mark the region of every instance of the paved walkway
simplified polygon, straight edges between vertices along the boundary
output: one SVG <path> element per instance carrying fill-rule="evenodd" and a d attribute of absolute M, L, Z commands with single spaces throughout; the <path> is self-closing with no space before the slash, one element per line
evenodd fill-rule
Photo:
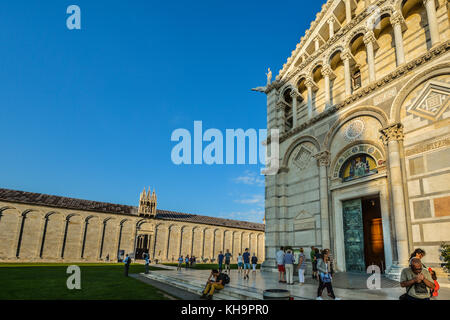
<path fill-rule="evenodd" d="M 289 285 L 278 282 L 278 273 L 272 272 L 262 272 L 258 271 L 255 273 L 250 272 L 250 279 L 244 281 L 242 275 L 236 270 L 232 270 L 230 276 L 230 282 L 226 290 L 233 292 L 248 292 L 248 298 L 262 297 L 263 291 L 269 289 L 285 289 L 289 290 L 294 299 L 308 300 L 316 298 L 318 283 L 309 276 L 306 276 L 306 283 L 300 287 L 295 276 L 295 285 Z M 369 290 L 365 285 L 368 276 L 359 274 L 345 273 L 337 273 L 334 278 L 333 285 L 336 296 L 346 300 L 398 300 L 398 297 L 406 291 L 395 282 L 382 276 L 381 289 L 373 290 Z M 164 277 L 170 281 L 177 281 L 181 283 L 186 283 L 198 286 L 202 286 L 210 274 L 210 270 L 202 270 L 184 269 L 180 271 L 172 270 L 151 271 L 151 273 L 159 277 L 159 281 L 165 281 Z M 441 288 L 440 293 L 439 300 L 450 300 L 450 288 Z M 325 300 L 330 299 L 327 294 L 325 289 L 322 296 Z"/>

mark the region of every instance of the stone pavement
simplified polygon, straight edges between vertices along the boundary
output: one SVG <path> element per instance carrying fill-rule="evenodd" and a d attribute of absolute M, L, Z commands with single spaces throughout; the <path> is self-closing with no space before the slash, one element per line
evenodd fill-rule
<path fill-rule="evenodd" d="M 230 276 L 230 282 L 225 289 L 214 295 L 215 299 L 230 300 L 258 300 L 263 298 L 263 291 L 269 289 L 285 289 L 290 291 L 292 297 L 296 300 L 312 300 L 316 298 L 318 283 L 309 276 L 306 276 L 306 283 L 300 287 L 297 281 L 297 277 L 293 277 L 296 282 L 293 286 L 278 282 L 278 273 L 272 272 L 262 272 L 258 271 L 255 273 L 250 272 L 250 279 L 245 281 L 240 273 L 236 270 L 232 270 Z M 398 297 L 405 292 L 405 289 L 401 288 L 397 282 L 388 279 L 382 276 L 381 289 L 373 290 L 369 290 L 365 285 L 368 275 L 347 273 L 337 273 L 334 278 L 333 285 L 334 291 L 336 295 L 344 300 L 398 300 Z M 150 279 L 168 284 L 195 294 L 200 294 L 210 273 L 210 270 L 195 270 L 191 269 L 178 271 L 167 268 L 169 270 L 151 271 L 148 275 L 140 274 Z M 450 300 L 450 288 L 441 288 L 438 300 Z M 324 300 L 330 300 L 325 289 L 322 296 Z"/>

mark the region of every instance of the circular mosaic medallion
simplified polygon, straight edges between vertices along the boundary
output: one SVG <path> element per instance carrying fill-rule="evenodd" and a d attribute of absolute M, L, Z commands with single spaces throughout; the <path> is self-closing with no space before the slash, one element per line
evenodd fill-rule
<path fill-rule="evenodd" d="M 348 140 L 353 141 L 359 138 L 362 134 L 365 126 L 363 121 L 358 119 L 356 120 L 355 120 L 351 123 L 348 126 L 345 131 L 345 136 Z"/>

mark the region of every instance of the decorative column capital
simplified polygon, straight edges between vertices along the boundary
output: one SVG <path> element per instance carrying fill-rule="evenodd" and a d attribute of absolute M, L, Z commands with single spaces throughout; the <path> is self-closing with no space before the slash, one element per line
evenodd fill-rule
<path fill-rule="evenodd" d="M 376 38 L 373 32 L 374 31 L 370 31 L 368 32 L 367 32 L 365 36 L 363 38 L 364 43 L 367 45 L 370 43 L 376 43 Z"/>
<path fill-rule="evenodd" d="M 317 89 L 317 86 L 314 81 L 311 77 L 306 77 L 305 82 L 305 86 L 308 88 Z"/>
<path fill-rule="evenodd" d="M 405 24 L 405 20 L 402 14 L 401 13 L 396 11 L 397 12 L 394 12 L 390 19 L 392 26 L 401 25 L 399 26 L 404 26 Z"/>
<path fill-rule="evenodd" d="M 298 91 L 294 89 L 292 90 L 291 90 L 290 94 L 291 98 L 295 99 L 296 98 L 300 95 Z"/>
<path fill-rule="evenodd" d="M 345 61 L 346 60 L 351 60 L 352 58 L 352 56 L 349 50 L 345 50 L 343 51 L 342 51 L 340 55 L 341 59 L 341 60 Z"/>
<path fill-rule="evenodd" d="M 382 132 L 381 138 L 384 144 L 388 144 L 391 141 L 399 141 L 404 139 L 403 126 L 400 122 L 395 124 L 391 125 L 380 130 L 381 134 Z"/>
<path fill-rule="evenodd" d="M 332 17 L 330 17 L 327 21 L 327 23 L 331 25 L 332 23 L 334 26 L 335 19 Z"/>
<path fill-rule="evenodd" d="M 325 78 L 327 76 L 331 78 L 334 76 L 334 73 L 330 65 L 326 64 L 324 66 L 323 64 L 322 70 L 322 74 Z"/>
<path fill-rule="evenodd" d="M 324 166 L 326 167 L 330 165 L 330 152 L 328 151 L 323 151 L 314 155 L 314 156 L 318 162 L 319 167 L 320 166 Z"/>

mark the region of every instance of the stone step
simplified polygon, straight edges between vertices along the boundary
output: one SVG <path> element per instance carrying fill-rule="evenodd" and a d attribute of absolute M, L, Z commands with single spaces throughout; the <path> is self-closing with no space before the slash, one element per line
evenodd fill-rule
<path fill-rule="evenodd" d="M 141 273 L 141 275 L 157 281 L 163 282 L 168 284 L 195 294 L 201 295 L 204 289 L 205 284 L 198 281 L 191 281 L 183 279 L 180 279 L 161 274 L 157 274 L 156 272 L 151 272 L 148 274 Z M 258 300 L 262 299 L 262 295 L 260 296 L 256 294 L 242 290 L 237 290 L 234 288 L 228 286 L 222 290 L 218 291 L 214 294 L 214 300 Z"/>

